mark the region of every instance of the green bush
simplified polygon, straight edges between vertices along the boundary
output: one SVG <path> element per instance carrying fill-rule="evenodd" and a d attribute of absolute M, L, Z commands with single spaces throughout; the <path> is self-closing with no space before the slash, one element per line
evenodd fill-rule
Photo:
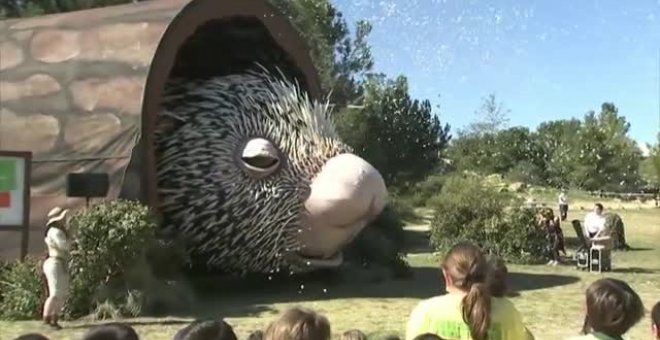
<path fill-rule="evenodd" d="M 395 192 L 389 195 L 389 201 L 387 209 L 391 210 L 391 213 L 396 215 L 399 219 L 409 221 L 417 220 L 419 217 L 415 211 L 415 207 L 412 203 L 407 197 Z"/>
<path fill-rule="evenodd" d="M 388 267 L 396 277 L 407 276 L 409 273 L 409 267 L 405 259 L 404 244 L 404 232 L 403 228 L 404 224 L 398 214 L 392 207 L 388 205 L 377 219 L 365 228 L 356 238 L 346 250 L 347 259 L 352 262 L 356 262 L 364 266 Z"/>
<path fill-rule="evenodd" d="M 515 263 L 527 263 L 540 261 L 544 257 L 545 235 L 544 231 L 537 227 L 535 216 L 536 212 L 532 209 L 524 208 L 521 201 L 513 195 L 484 185 L 482 179 L 474 176 L 456 176 L 448 179 L 440 195 L 434 199 L 434 208 L 436 213 L 431 224 L 431 244 L 438 251 L 445 251 L 456 243 L 463 241 L 469 241 L 479 245 L 486 252 L 495 254 Z"/>
<path fill-rule="evenodd" d="M 6 262 L 1 265 L 0 272 L 0 319 L 9 320 L 25 320 L 29 319 L 40 318 L 42 307 L 46 297 L 46 287 L 41 268 L 43 261 L 28 257 L 24 262 L 16 261 Z"/>
<path fill-rule="evenodd" d="M 163 285 L 152 269 L 157 265 L 159 273 L 169 274 L 173 271 L 163 267 L 177 268 L 180 263 L 172 258 L 163 258 L 163 254 L 178 254 L 163 249 L 171 246 L 157 239 L 156 235 L 157 227 L 147 207 L 133 201 L 116 200 L 103 202 L 95 205 L 72 216 L 70 223 L 72 241 L 70 267 L 71 282 L 70 295 L 66 307 L 67 316 L 73 318 L 82 316 L 96 311 L 97 317 L 120 315 L 133 316 L 146 312 L 145 307 L 156 304 L 154 293 L 163 291 L 153 288 Z"/>
<path fill-rule="evenodd" d="M 11 262 L 4 259 L 0 258 L 0 282 L 3 282 L 3 280 L 6 274 L 11 268 Z M 3 299 L 4 292 L 1 288 L 0 291 L 0 304 L 2 303 Z"/>
<path fill-rule="evenodd" d="M 419 182 L 393 188 L 390 189 L 391 193 L 390 194 L 393 199 L 394 200 L 401 204 L 412 207 L 424 207 L 429 205 L 429 200 L 438 195 L 442 189 L 443 186 L 446 179 L 446 175 L 436 174 L 430 176 Z"/>
<path fill-rule="evenodd" d="M 430 199 L 437 196 L 441 192 L 444 185 L 446 181 L 446 176 L 442 175 L 431 175 L 424 180 L 418 183 L 414 187 L 414 192 L 412 196 L 414 205 L 419 207 L 428 205 Z"/>

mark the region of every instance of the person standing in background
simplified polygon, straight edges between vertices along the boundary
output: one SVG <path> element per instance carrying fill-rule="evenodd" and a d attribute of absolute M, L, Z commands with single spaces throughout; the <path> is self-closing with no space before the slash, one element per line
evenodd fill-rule
<path fill-rule="evenodd" d="M 46 226 L 45 241 L 48 253 L 48 257 L 43 264 L 43 272 L 46 278 L 48 289 L 48 297 L 45 302 L 43 310 L 43 322 L 56 329 L 62 329 L 58 322 L 58 318 L 66 299 L 67 293 L 69 286 L 69 278 L 67 264 L 69 249 L 69 244 L 65 220 L 68 210 L 59 207 L 55 207 L 47 214 L 48 220 Z"/>
<path fill-rule="evenodd" d="M 568 207 L 568 197 L 565 189 L 562 189 L 559 195 L 558 199 L 559 209 L 561 221 L 565 221 L 567 219 Z"/>

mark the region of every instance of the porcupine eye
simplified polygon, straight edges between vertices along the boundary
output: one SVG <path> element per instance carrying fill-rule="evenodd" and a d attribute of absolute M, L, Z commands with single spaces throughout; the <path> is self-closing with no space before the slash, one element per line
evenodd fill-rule
<path fill-rule="evenodd" d="M 240 160 L 243 168 L 251 177 L 258 178 L 266 177 L 276 171 L 280 165 L 280 154 L 273 144 L 268 140 L 261 138 L 256 138 L 248 141 L 241 152 Z"/>

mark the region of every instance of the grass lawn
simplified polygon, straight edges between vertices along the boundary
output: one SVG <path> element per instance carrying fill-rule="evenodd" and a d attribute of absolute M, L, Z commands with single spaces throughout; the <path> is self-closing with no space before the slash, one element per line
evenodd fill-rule
<path fill-rule="evenodd" d="M 336 334 L 354 328 L 362 329 L 375 339 L 390 333 L 403 334 L 408 314 L 419 300 L 443 292 L 438 267 L 438 256 L 431 253 L 425 247 L 425 231 L 423 226 L 417 225 L 408 229 L 411 245 L 410 261 L 414 269 L 415 277 L 408 280 L 377 280 L 363 275 L 352 277 L 346 273 L 341 280 L 310 280 L 302 278 L 277 283 L 265 281 L 250 292 L 226 285 L 218 285 L 219 296 L 204 298 L 189 315 L 160 318 L 142 318 L 130 320 L 144 339 L 171 339 L 175 332 L 194 317 L 226 317 L 235 328 L 240 338 L 245 338 L 250 331 L 263 327 L 280 311 L 292 305 L 302 305 L 313 308 L 327 315 Z M 511 286 L 521 294 L 513 299 L 537 339 L 561 339 L 578 333 L 583 320 L 583 294 L 587 286 L 601 275 L 582 272 L 569 265 L 555 267 L 537 266 L 511 266 Z M 644 208 L 632 205 L 618 211 L 626 222 L 628 243 L 637 250 L 626 252 L 614 252 L 613 271 L 605 275 L 627 280 L 641 296 L 647 310 L 647 317 L 628 333 L 627 339 L 650 339 L 650 326 L 648 312 L 654 303 L 660 299 L 660 209 Z M 65 329 L 58 332 L 50 331 L 39 322 L 0 322 L 0 339 L 10 339 L 22 333 L 36 331 L 47 335 L 54 339 L 80 339 L 81 335 L 93 321 L 64 322 Z M 575 244 L 574 232 L 567 223 L 565 230 L 568 246 Z M 582 218 L 584 210 L 569 212 L 569 219 Z"/>

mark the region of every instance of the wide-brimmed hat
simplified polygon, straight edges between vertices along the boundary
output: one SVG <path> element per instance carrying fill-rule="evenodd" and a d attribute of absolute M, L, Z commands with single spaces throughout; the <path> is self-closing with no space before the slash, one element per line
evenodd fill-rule
<path fill-rule="evenodd" d="M 48 217 L 48 221 L 46 225 L 49 226 L 53 223 L 63 220 L 66 216 L 68 212 L 68 209 L 64 209 L 60 207 L 56 207 L 52 209 L 51 209 L 47 216 Z"/>

